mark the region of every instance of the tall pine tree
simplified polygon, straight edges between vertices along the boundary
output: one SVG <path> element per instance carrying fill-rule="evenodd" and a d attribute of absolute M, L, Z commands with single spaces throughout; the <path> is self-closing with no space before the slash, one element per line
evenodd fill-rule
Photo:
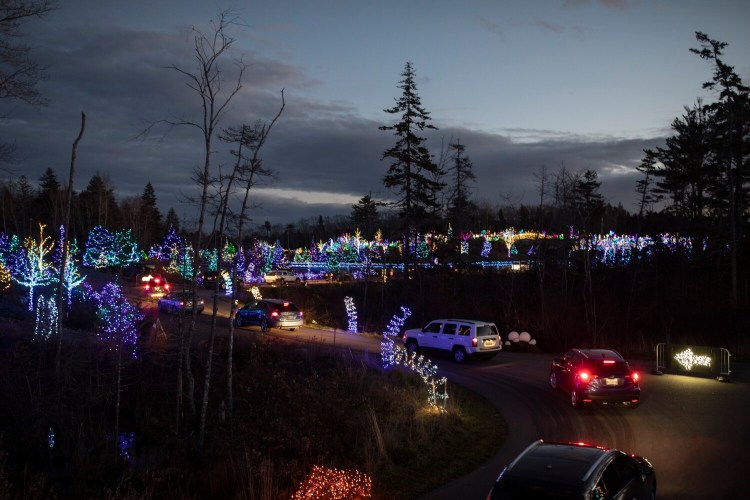
<path fill-rule="evenodd" d="M 394 204 L 399 209 L 399 213 L 404 220 L 406 234 L 410 235 L 420 230 L 416 223 L 437 208 L 434 194 L 443 188 L 444 184 L 437 180 L 441 172 L 439 166 L 435 164 L 425 144 L 426 138 L 420 134 L 426 129 L 438 129 L 429 123 L 430 115 L 425 109 L 417 92 L 415 71 L 411 62 L 407 62 L 398 86 L 402 91 L 401 97 L 396 100 L 395 106 L 383 111 L 400 117 L 400 121 L 389 125 L 379 127 L 380 130 L 393 130 L 397 139 L 395 145 L 384 152 L 381 159 L 390 159 L 389 168 L 383 180 L 385 187 L 394 190 L 398 197 Z"/>

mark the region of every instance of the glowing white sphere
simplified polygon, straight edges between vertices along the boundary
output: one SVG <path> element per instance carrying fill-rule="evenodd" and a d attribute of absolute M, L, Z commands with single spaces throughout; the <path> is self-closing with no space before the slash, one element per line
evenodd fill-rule
<path fill-rule="evenodd" d="M 531 339 L 531 335 L 529 334 L 530 333 L 525 331 L 521 333 L 519 337 L 520 341 L 525 342 L 529 342 Z"/>
<path fill-rule="evenodd" d="M 529 345 L 536 345 L 536 339 L 532 339 L 529 341 Z"/>
<path fill-rule="evenodd" d="M 518 342 L 519 340 L 519 333 L 515 331 L 513 331 L 508 334 L 508 340 L 512 341 L 513 342 Z"/>

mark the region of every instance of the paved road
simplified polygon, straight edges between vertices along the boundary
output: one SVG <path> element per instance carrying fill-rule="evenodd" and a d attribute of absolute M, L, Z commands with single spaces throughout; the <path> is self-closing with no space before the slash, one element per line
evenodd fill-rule
<path fill-rule="evenodd" d="M 503 352 L 490 362 L 471 362 L 462 366 L 438 357 L 433 359 L 450 382 L 462 385 L 487 398 L 502 412 L 509 426 L 508 439 L 498 453 L 478 469 L 424 496 L 422 500 L 445 499 L 483 499 L 500 470 L 532 441 L 538 439 L 590 442 L 646 456 L 656 468 L 659 498 L 695 500 L 702 499 L 747 498 L 746 480 L 750 450 L 750 426 L 747 419 L 750 406 L 750 363 L 734 363 L 732 383 L 722 383 L 715 380 L 672 375 L 651 375 L 652 363 L 631 363 L 642 372 L 642 404 L 636 409 L 608 406 L 596 406 L 577 411 L 569 405 L 566 394 L 550 390 L 547 381 L 552 355 Z M 367 352 L 368 356 L 379 357 L 380 336 L 360 335 L 323 329 L 303 328 L 294 332 L 273 329 L 268 334 L 304 342 L 318 342 Z M 222 301 L 220 324 L 226 325 L 228 304 Z M 251 328 L 239 330 L 238 335 L 257 334 Z M 199 321 L 207 325 L 209 317 L 204 315 Z"/>

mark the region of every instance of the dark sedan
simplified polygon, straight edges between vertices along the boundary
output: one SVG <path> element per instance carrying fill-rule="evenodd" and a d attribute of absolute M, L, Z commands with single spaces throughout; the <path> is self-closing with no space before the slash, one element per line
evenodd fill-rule
<path fill-rule="evenodd" d="M 262 300 L 253 301 L 238 309 L 235 314 L 235 326 L 240 327 L 247 325 L 258 325 L 263 333 L 270 327 L 287 328 L 293 330 L 303 325 L 303 312 L 293 303 L 288 301 L 277 299 L 260 299 Z"/>
<path fill-rule="evenodd" d="M 501 472 L 488 496 L 487 500 L 556 500 L 575 499 L 579 500 L 610 499 L 654 499 L 656 495 L 656 477 L 653 467 L 646 459 L 637 455 L 630 455 L 617 450 L 581 443 L 546 442 L 539 440 L 530 445 Z"/>
<path fill-rule="evenodd" d="M 158 300 L 158 310 L 172 313 L 187 312 L 192 312 L 194 307 L 200 315 L 204 310 L 205 306 L 204 299 L 200 297 L 196 297 L 188 290 L 183 290 L 170 293 Z"/>
<path fill-rule="evenodd" d="M 561 389 L 570 395 L 570 401 L 573 407 L 580 408 L 586 403 L 596 402 L 607 403 L 622 403 L 635 407 L 640 402 L 641 390 L 639 384 L 640 374 L 630 369 L 629 365 L 617 351 L 605 349 L 572 349 L 560 357 L 553 360 L 550 371 L 549 380 L 550 386 L 554 389 Z"/>

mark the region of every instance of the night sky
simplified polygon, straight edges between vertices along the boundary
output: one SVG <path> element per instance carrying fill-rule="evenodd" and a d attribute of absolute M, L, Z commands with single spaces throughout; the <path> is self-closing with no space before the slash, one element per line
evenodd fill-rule
<path fill-rule="evenodd" d="M 78 150 L 74 188 L 81 191 L 97 171 L 109 177 L 117 197 L 140 196 L 147 181 L 153 184 L 163 214 L 172 206 L 183 221 L 194 220 L 197 208 L 185 201 L 199 193 L 190 176 L 203 159 L 202 138 L 196 128 L 155 128 L 145 137 L 139 135 L 151 122 L 178 118 L 199 119 L 200 102 L 183 77 L 169 65 L 195 71 L 191 26 L 210 33 L 210 22 L 224 9 L 233 9 L 241 23 L 229 32 L 236 39 L 232 52 L 247 64 L 242 87 L 220 125 L 226 127 L 272 119 L 280 105 L 280 89 L 285 89 L 286 107 L 262 154 L 264 165 L 277 173 L 278 180 L 254 189 L 253 223 L 283 224 L 321 215 L 349 215 L 352 205 L 368 193 L 381 200 L 393 196 L 381 183 L 389 163 L 381 160 L 383 151 L 394 144 L 394 136 L 377 128 L 394 123 L 395 117 L 384 112 L 402 92 L 397 88 L 406 60 L 414 63 L 421 100 L 439 131 L 429 133 L 427 147 L 437 156 L 443 141 L 460 140 L 472 160 L 477 178 L 473 199 L 494 205 L 538 203 L 535 175 L 543 164 L 553 173 L 563 164 L 573 173 L 585 168 L 597 169 L 606 200 L 634 212 L 636 171 L 643 149 L 662 145 L 672 121 L 700 98 L 709 103 L 715 98 L 701 87 L 712 75 L 711 65 L 690 52 L 697 30 L 728 43 L 724 58 L 748 84 L 750 80 L 750 1 L 641 0 L 485 1 L 246 1 L 227 3 L 187 0 L 61 0 L 59 9 L 23 26 L 27 42 L 33 46 L 33 57 L 47 68 L 49 78 L 38 86 L 49 105 L 35 109 L 20 103 L 1 103 L 0 138 L 18 144 L 19 159 L 4 176 L 26 175 L 34 186 L 48 166 L 66 183 L 72 143 L 79 131 L 81 111 L 87 114 L 87 128 Z M 213 163 L 229 165 L 231 158 L 218 143 Z M 229 61 L 223 64 L 229 79 L 233 70 Z"/>

